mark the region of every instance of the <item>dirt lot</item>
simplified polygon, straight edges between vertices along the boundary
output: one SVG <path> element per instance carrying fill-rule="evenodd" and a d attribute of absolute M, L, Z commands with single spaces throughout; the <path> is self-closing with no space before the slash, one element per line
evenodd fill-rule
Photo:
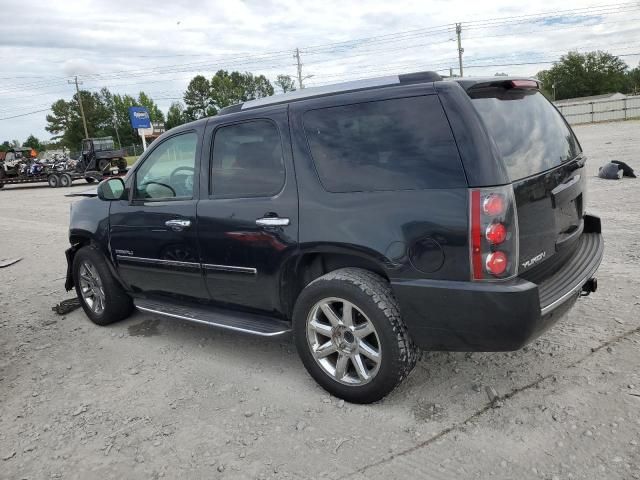
<path fill-rule="evenodd" d="M 406 382 L 384 401 L 370 406 L 350 405 L 329 396 L 306 374 L 290 340 L 268 341 L 141 314 L 104 329 L 91 324 L 80 309 L 61 318 L 50 310 L 55 303 L 70 296 L 63 289 L 64 255 L 70 198 L 62 196 L 69 190 L 42 188 L 5 188 L 0 194 L 0 258 L 23 256 L 24 260 L 0 271 L 0 478 L 184 478 L 319 478 L 386 479 L 401 478 L 640 479 L 640 180 L 606 181 L 589 177 L 589 210 L 603 218 L 607 252 L 598 276 L 600 288 L 596 294 L 581 300 L 567 318 L 529 347 L 515 353 L 427 353 Z M 640 171 L 640 121 L 583 126 L 575 129 L 589 157 L 590 175 L 608 159 L 622 159 Z M 485 388 L 493 387 L 503 399 L 491 407 Z"/>

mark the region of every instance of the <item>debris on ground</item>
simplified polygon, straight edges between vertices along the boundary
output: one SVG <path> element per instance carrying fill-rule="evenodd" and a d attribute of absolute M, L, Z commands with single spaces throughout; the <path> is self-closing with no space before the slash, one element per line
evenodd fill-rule
<path fill-rule="evenodd" d="M 75 297 L 73 298 L 61 301 L 60 303 L 51 308 L 55 312 L 59 315 L 64 315 L 80 307 L 80 303 L 79 298 Z"/>

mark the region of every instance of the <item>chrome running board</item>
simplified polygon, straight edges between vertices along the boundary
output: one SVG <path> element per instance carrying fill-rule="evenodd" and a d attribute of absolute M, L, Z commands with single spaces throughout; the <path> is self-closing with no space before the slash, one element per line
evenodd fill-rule
<path fill-rule="evenodd" d="M 270 337 L 286 334 L 291 331 L 291 326 L 288 322 L 267 316 L 221 309 L 199 305 L 176 304 L 157 300 L 141 299 L 134 299 L 134 305 L 141 311 L 202 324 L 225 329 L 254 335 Z"/>

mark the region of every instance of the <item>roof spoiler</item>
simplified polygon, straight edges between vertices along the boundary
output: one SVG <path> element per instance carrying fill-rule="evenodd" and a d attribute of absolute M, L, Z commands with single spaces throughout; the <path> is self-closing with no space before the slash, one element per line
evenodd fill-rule
<path fill-rule="evenodd" d="M 484 82 L 478 82 L 466 86 L 466 90 L 469 91 L 487 88 L 503 88 L 508 90 L 512 89 L 525 90 L 540 90 L 541 83 L 537 80 L 529 78 L 524 78 L 522 79 L 517 79 L 495 80 Z"/>

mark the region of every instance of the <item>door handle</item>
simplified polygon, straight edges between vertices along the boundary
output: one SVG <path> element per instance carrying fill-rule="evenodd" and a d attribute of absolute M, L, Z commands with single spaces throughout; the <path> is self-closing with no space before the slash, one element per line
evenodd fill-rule
<path fill-rule="evenodd" d="M 172 220 L 167 220 L 164 225 L 170 228 L 174 231 L 180 231 L 191 226 L 191 220 L 174 219 Z"/>
<path fill-rule="evenodd" d="M 287 226 L 291 223 L 289 218 L 273 217 L 263 217 L 256 220 L 256 224 L 260 226 L 272 227 L 277 226 Z"/>

